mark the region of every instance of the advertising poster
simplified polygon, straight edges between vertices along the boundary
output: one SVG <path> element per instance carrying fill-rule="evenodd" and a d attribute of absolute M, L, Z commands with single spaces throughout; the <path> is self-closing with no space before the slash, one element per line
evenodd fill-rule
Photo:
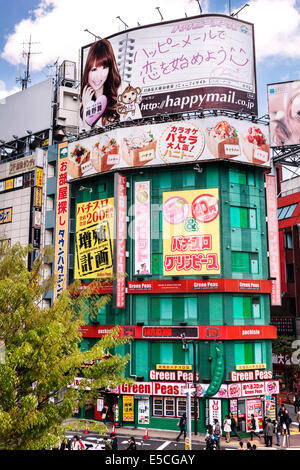
<path fill-rule="evenodd" d="M 222 424 L 222 413 L 221 400 L 215 399 L 209 399 L 209 424 L 213 425 L 214 424 L 214 420 L 217 419 L 221 426 Z"/>
<path fill-rule="evenodd" d="M 253 25 L 224 15 L 203 15 L 199 16 L 127 30 L 83 47 L 81 57 L 81 103 L 79 123 L 81 129 L 86 131 L 118 121 L 147 117 L 167 113 L 177 113 L 201 109 L 223 109 L 257 114 L 256 79 L 254 52 L 254 34 Z"/>
<path fill-rule="evenodd" d="M 69 221 L 69 186 L 67 183 L 67 166 L 68 147 L 66 143 L 58 145 L 57 175 L 56 209 L 55 238 L 54 272 L 57 277 L 57 283 L 54 289 L 53 296 L 55 300 L 67 286 L 68 254 L 68 237 L 69 233 L 68 229 Z"/>
<path fill-rule="evenodd" d="M 250 431 L 251 415 L 252 414 L 253 414 L 257 425 L 257 430 L 261 431 L 262 429 L 263 413 L 262 401 L 259 399 L 247 399 L 246 402 L 246 413 L 247 425 L 247 429 L 248 433 Z"/>
<path fill-rule="evenodd" d="M 150 227 L 150 222 L 151 218 L 150 211 L 150 181 L 135 182 L 135 204 L 134 208 L 135 220 L 135 275 L 146 275 L 151 274 L 151 250 Z"/>
<path fill-rule="evenodd" d="M 109 198 L 77 204 L 76 217 L 75 257 L 75 279 L 105 278 L 112 276 L 113 259 L 114 207 L 114 198 Z"/>
<path fill-rule="evenodd" d="M 113 304 L 114 308 L 125 308 L 125 297 L 126 283 L 125 279 L 126 269 L 126 248 L 127 226 L 127 206 L 126 183 L 126 176 L 116 173 L 114 176 L 114 186 L 115 202 L 116 214 L 114 222 L 114 232 L 116 237 L 115 241 L 113 257 L 113 273 L 115 278 L 113 281 Z"/>
<path fill-rule="evenodd" d="M 283 147 L 291 145 L 299 145 L 300 141 L 299 101 L 300 95 L 300 80 L 296 81 L 271 84 L 267 86 L 268 93 L 268 113 L 270 117 L 270 145 L 273 147 Z"/>
<path fill-rule="evenodd" d="M 131 422 L 134 421 L 134 396 L 123 395 L 123 421 L 127 422 Z"/>
<path fill-rule="evenodd" d="M 119 128 L 69 143 L 68 164 L 68 179 L 69 181 L 120 169 L 185 163 L 202 162 L 214 160 L 226 160 L 232 162 L 241 162 L 263 166 L 270 167 L 270 161 L 268 137 L 268 127 L 263 124 L 254 124 L 245 120 L 240 120 L 224 116 L 212 116 L 201 119 L 144 125 L 127 128 Z"/>
<path fill-rule="evenodd" d="M 12 207 L 8 208 L 2 209 L 0 209 L 0 224 L 4 224 L 12 222 Z"/>
<path fill-rule="evenodd" d="M 150 425 L 149 424 L 149 399 L 138 399 L 138 424 Z"/>
<path fill-rule="evenodd" d="M 220 239 L 219 216 L 219 196 L 217 187 L 208 189 L 170 192 L 163 192 L 163 275 L 168 276 L 181 275 L 220 274 Z"/>

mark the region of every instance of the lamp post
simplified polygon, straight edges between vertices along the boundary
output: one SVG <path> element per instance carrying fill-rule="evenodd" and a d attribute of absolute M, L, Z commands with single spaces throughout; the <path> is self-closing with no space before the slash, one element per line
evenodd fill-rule
<path fill-rule="evenodd" d="M 198 415 L 197 391 L 196 367 L 196 346 L 195 341 L 191 340 L 187 341 L 183 332 L 181 336 L 183 348 L 186 352 L 188 349 L 188 343 L 191 343 L 193 346 L 193 379 L 194 407 L 194 434 L 197 435 L 198 433 L 197 427 Z M 190 409 L 190 413 L 191 415 L 191 411 Z"/>

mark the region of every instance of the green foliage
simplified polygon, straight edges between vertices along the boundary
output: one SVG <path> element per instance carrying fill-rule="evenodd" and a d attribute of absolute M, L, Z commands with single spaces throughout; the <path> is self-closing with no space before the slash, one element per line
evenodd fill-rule
<path fill-rule="evenodd" d="M 82 305 L 88 301 L 89 290 L 79 295 L 73 295 L 78 288 L 77 283 L 68 291 L 63 292 L 51 308 L 43 308 L 41 299 L 44 293 L 54 285 L 54 279 L 42 279 L 43 264 L 51 258 L 51 252 L 45 251 L 36 262 L 31 272 L 27 271 L 26 258 L 32 247 L 22 248 L 19 243 L 11 248 L 3 242 L 0 246 L 0 341 L 4 341 L 6 350 L 5 363 L 0 365 L 0 448 L 11 449 L 40 449 L 56 446 L 65 433 L 64 421 L 71 417 L 74 409 L 89 400 L 99 396 L 99 389 L 112 388 L 126 381 L 124 377 L 124 368 L 129 358 L 109 353 L 118 346 L 128 342 L 129 338 L 121 338 L 117 327 L 86 352 L 81 352 L 79 346 L 81 339 L 80 327 L 86 323 L 86 316 Z M 75 378 L 83 375 L 83 369 L 85 376 L 77 390 L 72 385 Z M 95 364 L 85 370 L 81 366 L 86 362 Z M 103 425 L 95 424 L 96 428 L 103 431 Z"/>

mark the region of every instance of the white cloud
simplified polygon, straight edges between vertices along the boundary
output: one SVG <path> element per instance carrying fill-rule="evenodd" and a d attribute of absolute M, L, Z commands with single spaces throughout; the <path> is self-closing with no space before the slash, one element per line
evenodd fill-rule
<path fill-rule="evenodd" d="M 30 34 L 33 42 L 39 42 L 32 47 L 32 52 L 42 52 L 31 56 L 31 71 L 40 71 L 46 66 L 54 63 L 58 57 L 60 63 L 64 60 L 73 60 L 77 62 L 79 50 L 82 46 L 91 42 L 94 38 L 83 30 L 87 29 L 100 37 L 105 37 L 123 30 L 125 26 L 115 17 L 120 16 L 130 28 L 138 26 L 138 22 L 142 25 L 160 22 L 160 15 L 156 9 L 158 5 L 165 20 L 180 18 L 199 14 L 199 9 L 196 0 L 149 0 L 145 1 L 135 0 L 112 0 L 108 2 L 104 0 L 41 0 L 38 8 L 32 11 L 30 16 L 16 25 L 13 33 L 8 36 L 7 41 L 1 55 L 2 58 L 15 65 L 23 62 L 21 43 L 29 41 Z M 207 12 L 209 0 L 201 1 L 203 12 Z"/>
<path fill-rule="evenodd" d="M 256 56 L 258 60 L 262 60 L 268 57 L 300 58 L 300 15 L 299 8 L 296 0 L 252 0 L 254 1 L 248 2 L 249 6 L 243 9 L 238 16 L 241 19 L 254 23 L 255 31 Z"/>

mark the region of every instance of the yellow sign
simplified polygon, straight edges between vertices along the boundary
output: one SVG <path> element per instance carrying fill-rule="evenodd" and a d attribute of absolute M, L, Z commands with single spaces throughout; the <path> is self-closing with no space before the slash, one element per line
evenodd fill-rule
<path fill-rule="evenodd" d="M 220 239 L 219 216 L 219 194 L 217 188 L 208 188 L 210 189 L 169 192 L 163 192 L 163 275 L 167 276 L 190 275 L 210 275 L 220 274 Z"/>
<path fill-rule="evenodd" d="M 123 421 L 129 422 L 134 421 L 134 396 L 129 396 L 123 395 Z"/>
<path fill-rule="evenodd" d="M 38 167 L 36 169 L 36 186 L 42 188 L 43 184 L 43 169 Z"/>
<path fill-rule="evenodd" d="M 190 438 L 187 438 L 186 436 L 185 441 L 185 450 L 191 450 L 191 443 Z"/>
<path fill-rule="evenodd" d="M 12 222 L 12 208 L 10 207 L 11 208 L 1 209 L 0 210 L 0 224 L 4 224 Z"/>
<path fill-rule="evenodd" d="M 14 188 L 14 179 L 8 179 L 10 180 L 6 180 L 5 183 L 5 190 L 9 190 Z"/>
<path fill-rule="evenodd" d="M 156 370 L 192 370 L 192 365 L 178 365 L 160 364 L 156 364 Z"/>
<path fill-rule="evenodd" d="M 262 369 L 266 369 L 266 364 L 262 364 L 264 363 L 260 364 L 250 364 L 236 365 L 236 370 L 245 370 Z"/>
<path fill-rule="evenodd" d="M 77 204 L 76 225 L 75 254 L 75 279 L 90 279 L 97 278 L 112 277 L 113 271 L 113 243 L 114 221 L 114 198 L 109 198 L 98 200 Z"/>

